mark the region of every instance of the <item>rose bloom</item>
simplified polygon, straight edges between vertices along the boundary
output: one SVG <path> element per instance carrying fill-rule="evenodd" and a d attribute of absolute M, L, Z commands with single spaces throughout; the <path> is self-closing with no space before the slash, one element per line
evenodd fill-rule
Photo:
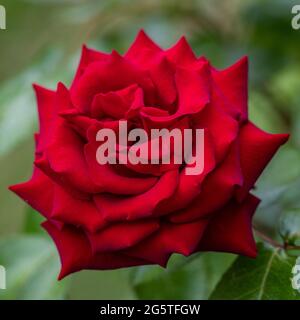
<path fill-rule="evenodd" d="M 166 265 L 173 252 L 187 256 L 198 251 L 221 251 L 256 257 L 256 247 L 252 232 L 251 219 L 260 200 L 249 193 L 260 174 L 278 149 L 289 137 L 285 134 L 270 134 L 261 130 L 248 120 L 247 106 L 248 61 L 246 56 L 225 70 L 216 70 L 205 57 L 196 57 L 183 36 L 171 49 L 163 50 L 141 31 L 125 55 L 121 55 L 114 51 L 110 55 L 83 47 L 81 60 L 73 82 L 69 90 L 60 82 L 54 92 L 34 84 L 37 99 L 40 128 L 35 137 L 36 145 L 33 175 L 29 181 L 9 188 L 45 217 L 43 225 L 55 242 L 60 255 L 62 266 L 59 279 L 82 269 L 110 269 L 150 264 Z M 117 132 L 119 120 L 127 120 L 129 128 L 142 128 L 148 131 L 154 128 L 205 129 L 204 171 L 197 175 L 186 175 L 188 165 L 168 164 L 99 164 L 96 159 L 96 152 L 101 142 L 96 141 L 96 134 L 100 129 L 111 128 Z"/>

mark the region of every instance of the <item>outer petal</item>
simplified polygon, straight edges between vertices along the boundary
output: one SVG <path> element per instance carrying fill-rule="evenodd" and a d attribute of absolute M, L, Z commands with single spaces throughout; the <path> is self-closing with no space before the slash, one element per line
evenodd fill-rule
<path fill-rule="evenodd" d="M 84 146 L 84 142 L 77 132 L 71 128 L 69 122 L 62 117 L 58 117 L 51 129 L 51 136 L 49 133 L 49 140 L 46 147 L 43 151 L 43 155 L 36 160 L 35 163 L 41 170 L 60 184 L 65 185 L 69 187 L 73 187 L 79 191 L 87 193 L 92 193 L 99 190 L 95 184 L 93 184 L 88 172 L 83 150 Z M 74 109 L 71 103 L 68 90 L 61 84 L 59 84 L 57 90 L 56 99 L 55 101 L 60 112 L 72 112 Z"/>
<path fill-rule="evenodd" d="M 185 37 L 182 37 L 175 45 L 166 51 L 166 55 L 169 60 L 176 65 L 183 66 L 187 66 L 189 65 L 197 62 L 197 59 L 192 50 Z"/>
<path fill-rule="evenodd" d="M 62 267 L 59 276 L 59 280 L 71 273 L 85 269 L 112 269 L 139 265 L 143 264 L 147 264 L 150 262 L 137 258 L 133 258 L 121 253 L 104 253 L 93 255 L 89 242 L 84 233 L 80 229 L 68 226 L 66 226 L 61 230 L 55 227 L 51 222 L 48 221 L 42 224 L 53 239 L 60 255 Z"/>
<path fill-rule="evenodd" d="M 41 214 L 47 218 L 50 218 L 51 213 L 52 209 L 54 188 L 54 183 L 42 172 L 37 168 L 35 168 L 32 178 L 27 182 L 15 185 L 8 188 L 15 193 L 32 207 L 36 210 L 40 212 Z"/>
<path fill-rule="evenodd" d="M 98 210 L 92 199 L 81 199 L 76 197 L 72 195 L 59 186 L 57 184 L 54 189 L 53 205 L 51 214 L 51 218 L 64 223 L 71 224 L 75 226 L 79 226 L 84 228 L 90 232 L 94 232 L 107 225 L 107 223 L 104 218 L 102 214 Z"/>
<path fill-rule="evenodd" d="M 70 185 L 83 192 L 92 193 L 101 189 L 95 185 L 91 179 L 84 156 L 84 145 L 80 136 L 64 121 L 57 126 L 56 130 L 52 133 L 53 141 L 50 146 L 48 146 L 45 152 L 45 155 L 49 163 L 50 169 L 56 174 L 57 174 Z M 41 165 L 38 161 L 36 165 Z"/>
<path fill-rule="evenodd" d="M 218 70 L 212 68 L 212 75 L 213 79 L 217 86 L 221 91 L 225 98 L 227 99 L 228 103 L 223 105 L 228 109 L 226 111 L 230 114 L 239 119 L 246 120 L 248 117 L 248 57 L 244 57 L 230 67 L 221 71 L 216 71 Z"/>
<path fill-rule="evenodd" d="M 249 122 L 242 127 L 239 138 L 240 146 L 241 167 L 244 178 L 244 185 L 237 192 L 238 199 L 244 199 L 248 192 L 253 186 L 255 182 L 262 172 L 265 167 L 272 158 L 280 146 L 288 140 L 289 135 L 285 134 L 270 134 L 265 132 L 258 128 L 253 124 Z"/>
<path fill-rule="evenodd" d="M 211 103 L 205 108 L 197 116 L 193 118 L 193 126 L 196 128 L 205 128 L 210 132 L 214 146 L 215 153 L 217 162 L 222 161 L 228 152 L 232 143 L 236 140 L 238 134 L 239 128 L 238 122 L 213 103 Z"/>
<path fill-rule="evenodd" d="M 225 208 L 219 211 L 210 222 L 197 249 L 208 251 L 222 251 L 245 255 L 251 257 L 256 257 L 256 246 L 252 231 L 252 217 L 260 200 L 250 194 L 241 205 L 233 201 Z"/>
<path fill-rule="evenodd" d="M 148 36 L 144 31 L 145 30 L 141 30 L 138 34 L 135 40 L 131 46 L 128 50 L 125 55 L 126 58 L 142 66 L 150 62 L 151 64 L 153 57 L 154 57 L 162 52 L 162 49 L 151 39 Z"/>
<path fill-rule="evenodd" d="M 158 92 L 159 103 L 162 108 L 166 108 L 170 109 L 170 107 L 175 101 L 177 97 L 175 82 L 175 73 L 173 67 L 162 54 L 158 59 L 156 59 L 149 69 L 150 76 Z"/>
<path fill-rule="evenodd" d="M 38 109 L 39 119 L 39 139 L 37 145 L 36 152 L 41 153 L 49 142 L 53 128 L 57 119 L 57 109 L 55 105 L 56 98 L 56 94 L 54 91 L 46 89 L 42 87 L 35 84 L 34 88 L 36 95 Z"/>
<path fill-rule="evenodd" d="M 179 96 L 179 108 L 178 112 L 184 114 L 193 114 L 199 112 L 209 101 L 209 85 L 208 70 L 206 66 L 202 66 L 204 67 L 198 73 L 194 71 L 186 69 L 177 69 L 175 80 Z"/>
<path fill-rule="evenodd" d="M 166 223 L 162 225 L 159 231 L 134 247 L 127 250 L 127 254 L 131 256 L 143 259 L 162 266 L 166 266 L 168 259 L 172 253 L 179 253 L 187 256 L 194 252 L 196 249 L 202 236 L 208 221 L 206 220 L 200 220 L 195 222 L 186 224 L 176 224 Z"/>
<path fill-rule="evenodd" d="M 92 247 L 93 252 L 109 252 L 116 251 L 124 249 L 131 247 L 135 245 L 141 241 L 146 238 L 159 229 L 159 222 L 154 220 L 140 220 L 142 221 L 127 222 L 123 222 L 111 225 L 104 229 L 96 233 L 86 233 L 89 239 Z"/>
<path fill-rule="evenodd" d="M 134 60 L 139 60 L 140 57 L 145 49 L 152 50 L 150 51 L 160 53 L 162 50 L 145 32 L 144 30 L 140 30 L 134 41 L 128 50 L 125 55 L 126 58 Z"/>
<path fill-rule="evenodd" d="M 78 68 L 74 79 L 72 84 L 71 91 L 85 71 L 86 67 L 90 64 L 96 61 L 103 61 L 108 59 L 109 58 L 109 54 L 98 51 L 91 49 L 84 45 L 83 44 L 81 56 Z"/>

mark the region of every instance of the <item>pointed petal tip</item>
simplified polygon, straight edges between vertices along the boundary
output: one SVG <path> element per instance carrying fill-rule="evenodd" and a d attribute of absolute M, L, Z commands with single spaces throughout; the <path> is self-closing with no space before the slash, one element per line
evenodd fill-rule
<path fill-rule="evenodd" d="M 185 35 L 182 35 L 179 39 L 177 43 L 184 45 L 188 44 L 188 43 L 187 39 Z"/>
<path fill-rule="evenodd" d="M 137 55 L 141 53 L 144 49 L 149 49 L 155 52 L 163 50 L 151 39 L 151 38 L 142 28 L 137 34 L 135 38 L 125 55 L 125 57 L 129 57 L 133 58 Z"/>
<path fill-rule="evenodd" d="M 166 50 L 167 55 L 169 59 L 170 59 L 176 63 L 181 64 L 189 64 L 197 62 L 197 59 L 195 54 L 192 48 L 187 40 L 185 36 L 183 36 L 179 38 L 179 39 L 175 44 Z"/>
<path fill-rule="evenodd" d="M 8 190 L 9 190 L 14 193 L 17 194 L 18 190 L 18 188 L 19 184 L 14 185 L 8 186 Z"/>
<path fill-rule="evenodd" d="M 247 55 L 244 55 L 231 66 L 227 69 L 234 69 L 239 70 L 241 68 L 243 70 L 248 71 L 249 64 L 249 60 Z M 227 70 L 226 68 L 225 70 Z"/>
<path fill-rule="evenodd" d="M 32 85 L 33 89 L 37 92 L 42 91 L 49 92 L 53 92 L 53 90 L 49 89 L 48 89 L 45 87 L 41 85 L 36 83 L 32 83 Z"/>
<path fill-rule="evenodd" d="M 241 57 L 236 63 L 245 64 L 243 63 L 248 63 L 249 61 L 248 55 L 245 55 Z"/>
<path fill-rule="evenodd" d="M 42 87 L 40 85 L 36 83 L 32 83 L 32 86 L 35 91 L 36 91 L 40 88 Z"/>
<path fill-rule="evenodd" d="M 121 54 L 117 51 L 114 49 L 111 51 L 111 56 L 114 58 L 122 58 Z"/>
<path fill-rule="evenodd" d="M 140 29 L 136 36 L 136 41 L 137 39 L 141 40 L 145 40 L 148 41 L 153 42 L 153 41 L 149 35 L 148 35 L 144 29 Z"/>
<path fill-rule="evenodd" d="M 24 187 L 26 186 L 27 182 L 23 182 L 21 183 L 9 186 L 8 189 L 9 190 L 26 201 L 22 196 L 22 195 L 24 191 Z"/>
<path fill-rule="evenodd" d="M 149 38 L 149 37 L 146 33 L 144 29 L 143 28 L 139 30 L 137 34 L 137 37 L 145 37 Z"/>
<path fill-rule="evenodd" d="M 62 257 L 58 248 L 59 244 L 56 240 L 55 242 L 54 232 L 54 228 L 55 228 L 50 221 L 47 220 L 41 223 L 42 228 L 46 231 L 53 241 L 56 247 L 59 254 L 60 259 L 61 267 L 58 277 L 57 278 L 59 282 L 69 274 L 65 269 L 63 264 Z"/>
<path fill-rule="evenodd" d="M 68 97 L 69 95 L 69 90 L 64 83 L 60 82 L 58 82 L 56 89 L 56 93 L 59 98 L 57 99 L 60 99 L 62 97 Z"/>
<path fill-rule="evenodd" d="M 39 108 L 40 104 L 43 104 L 43 102 L 53 98 L 55 94 L 55 91 L 47 88 L 36 83 L 33 83 L 32 86 L 33 90 L 34 90 L 38 105 Z"/>
<path fill-rule="evenodd" d="M 253 238 L 253 242 L 248 244 L 250 245 L 248 246 L 247 250 L 246 248 L 244 254 L 248 257 L 254 259 L 257 257 L 258 253 L 258 252 L 255 240 L 254 241 L 254 236 Z"/>
<path fill-rule="evenodd" d="M 69 273 L 65 270 L 64 269 L 62 265 L 59 273 L 57 277 L 57 280 L 60 281 L 61 281 L 70 274 L 71 273 Z"/>
<path fill-rule="evenodd" d="M 282 144 L 284 144 L 289 140 L 290 136 L 290 134 L 286 133 L 282 134 L 280 134 L 281 138 Z"/>
<path fill-rule="evenodd" d="M 191 47 L 185 35 L 182 35 L 178 40 L 173 47 L 180 47 L 187 48 L 192 51 Z"/>

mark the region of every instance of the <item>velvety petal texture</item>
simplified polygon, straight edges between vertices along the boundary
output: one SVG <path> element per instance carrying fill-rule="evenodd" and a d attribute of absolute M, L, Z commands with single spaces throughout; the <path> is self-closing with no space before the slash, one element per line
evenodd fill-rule
<path fill-rule="evenodd" d="M 255 257 L 256 247 L 252 232 L 252 218 L 259 203 L 258 199 L 250 193 L 260 175 L 281 145 L 287 141 L 289 135 L 267 133 L 256 127 L 248 118 L 248 61 L 246 56 L 224 70 L 216 70 L 206 58 L 196 56 L 184 36 L 170 49 L 164 50 L 148 37 L 144 31 L 140 31 L 132 45 L 123 56 L 116 52 L 104 53 L 83 46 L 81 59 L 70 89 L 59 83 L 55 91 L 35 85 L 39 119 L 39 132 L 35 134 L 36 147 L 33 174 L 30 181 L 9 187 L 12 191 L 45 217 L 43 225 L 57 246 L 62 266 L 59 279 L 83 269 L 110 269 L 150 264 L 157 264 L 165 267 L 171 254 L 178 253 L 187 256 L 195 252 L 208 250 L 230 252 Z M 170 144 L 170 164 L 159 162 L 166 154 L 166 146 L 157 139 L 158 163 L 124 163 L 122 151 L 130 148 L 120 140 L 116 141 L 116 163 L 99 164 L 96 157 L 97 151 L 105 142 L 96 138 L 100 129 L 108 129 L 119 137 L 121 125 L 125 120 L 129 129 L 142 129 L 149 134 L 152 129 L 178 130 L 181 134 L 188 128 L 195 136 L 199 129 L 204 133 L 203 170 L 195 175 L 187 174 L 194 166 L 187 161 L 179 164 L 174 160 L 181 152 L 177 141 Z M 154 138 L 142 143 L 139 148 L 149 160 L 149 151 Z M 191 151 L 197 150 L 197 144 L 192 142 Z"/>

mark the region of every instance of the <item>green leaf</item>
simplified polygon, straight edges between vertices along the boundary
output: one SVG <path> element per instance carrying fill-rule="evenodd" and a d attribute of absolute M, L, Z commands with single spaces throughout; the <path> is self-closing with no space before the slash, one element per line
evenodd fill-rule
<path fill-rule="evenodd" d="M 0 300 L 3 299 L 63 299 L 66 295 L 66 291 L 68 287 L 68 280 L 57 281 L 57 277 L 59 270 L 59 261 L 57 253 L 51 241 L 43 237 L 37 236 L 14 236 L 16 237 L 5 238 L 0 240 L 0 265 L 4 266 L 6 270 L 6 290 L 0 290 Z"/>
<path fill-rule="evenodd" d="M 216 284 L 222 275 L 230 265 L 234 259 L 235 255 L 216 253 L 204 253 L 202 254 L 194 255 L 189 258 L 177 255 L 172 257 L 166 269 L 154 266 L 139 267 L 133 276 L 133 287 L 138 298 L 141 299 L 207 299 Z"/>
<path fill-rule="evenodd" d="M 292 269 L 296 262 L 296 258 L 287 256 L 282 250 L 268 247 L 263 244 L 258 244 L 259 253 L 257 259 L 252 259 L 240 256 L 233 264 L 224 275 L 211 295 L 210 299 L 215 300 L 221 300 L 225 299 L 230 300 L 300 300 L 300 296 L 298 292 L 292 288 L 291 280 L 292 274 Z"/>

